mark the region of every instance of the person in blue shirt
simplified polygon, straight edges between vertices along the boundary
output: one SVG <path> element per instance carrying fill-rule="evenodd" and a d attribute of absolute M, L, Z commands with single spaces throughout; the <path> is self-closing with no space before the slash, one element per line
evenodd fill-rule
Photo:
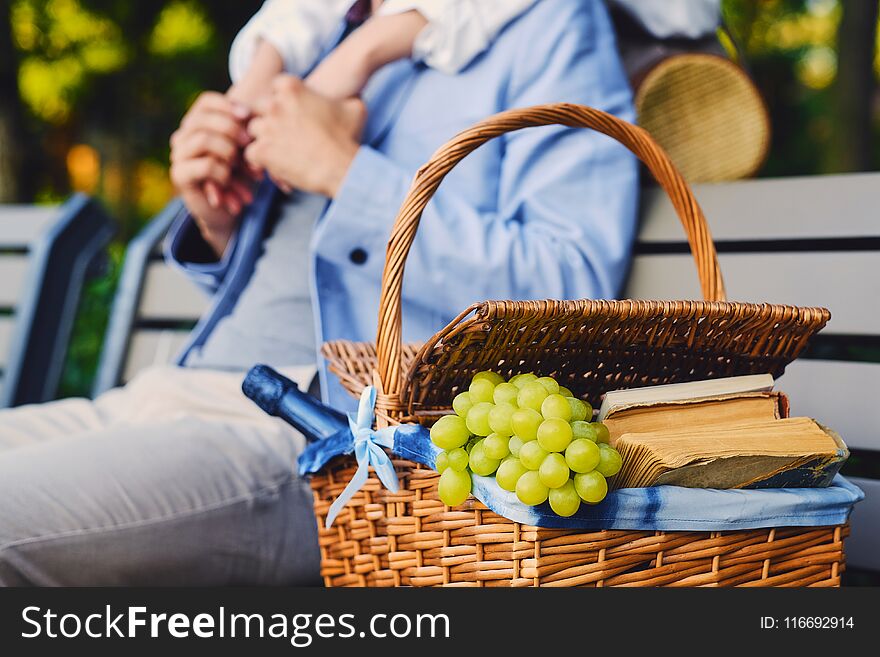
<path fill-rule="evenodd" d="M 272 94 L 247 112 L 215 93 L 197 100 L 172 142 L 172 175 L 189 209 L 180 214 L 167 240 L 168 257 L 213 294 L 212 302 L 175 367 L 155 368 L 95 400 L 70 400 L 0 412 L 0 584 L 224 584 L 307 583 L 317 578 L 318 550 L 310 491 L 292 468 L 303 438 L 281 421 L 264 415 L 239 392 L 243 371 L 258 361 L 268 363 L 305 385 L 319 368 L 322 396 L 341 409 L 353 402 L 320 364 L 317 350 L 324 340 L 374 340 L 384 253 L 390 229 L 416 169 L 457 132 L 500 110 L 554 102 L 582 103 L 632 121 L 632 101 L 605 6 L 600 0 L 539 0 L 500 32 L 488 48 L 456 75 L 407 59 L 385 66 L 370 79 L 360 101 L 329 99 L 292 76 L 276 79 Z M 470 155 L 449 175 L 426 210 L 408 262 L 403 294 L 404 339 L 425 340 L 475 300 L 500 299 L 615 297 L 623 282 L 636 221 L 637 169 L 634 158 L 614 140 L 588 131 L 552 126 L 521 131 L 497 139 Z M 230 181 L 231 172 L 206 155 L 224 129 L 244 147 L 237 171 L 267 172 L 253 200 L 240 214 L 203 202 L 206 180 Z M 350 32 L 341 23 L 336 41 Z"/>

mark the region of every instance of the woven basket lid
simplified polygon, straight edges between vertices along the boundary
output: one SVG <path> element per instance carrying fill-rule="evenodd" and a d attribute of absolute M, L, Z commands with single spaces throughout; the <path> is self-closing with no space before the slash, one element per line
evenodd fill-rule
<path fill-rule="evenodd" d="M 639 124 L 649 132 L 668 154 L 685 178 L 692 183 L 733 180 L 753 176 L 763 163 L 769 150 L 770 134 L 769 117 L 762 98 L 752 82 L 742 69 L 730 61 L 715 55 L 699 53 L 688 53 L 667 58 L 655 66 L 644 76 L 636 95 L 636 102 Z"/>

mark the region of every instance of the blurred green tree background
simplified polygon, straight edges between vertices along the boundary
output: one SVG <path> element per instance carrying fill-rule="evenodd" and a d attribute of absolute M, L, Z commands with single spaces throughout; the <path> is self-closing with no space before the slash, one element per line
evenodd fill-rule
<path fill-rule="evenodd" d="M 125 244 L 173 195 L 167 178 L 168 138 L 193 98 L 203 89 L 224 89 L 228 84 L 226 53 L 235 34 L 261 4 L 259 0 L 0 0 L 0 202 L 58 202 L 75 190 L 99 196 L 120 222 L 118 238 L 110 251 L 106 273 L 92 282 L 85 295 L 65 373 L 63 394 L 88 394 Z M 868 0 L 723 0 L 723 15 L 732 40 L 767 100 L 773 125 L 773 145 L 762 176 L 821 174 L 880 168 L 876 86 L 880 65 L 877 40 L 878 0 Z"/>

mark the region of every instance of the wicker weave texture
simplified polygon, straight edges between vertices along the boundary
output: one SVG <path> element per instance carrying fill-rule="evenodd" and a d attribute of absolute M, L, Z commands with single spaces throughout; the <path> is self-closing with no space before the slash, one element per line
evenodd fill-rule
<path fill-rule="evenodd" d="M 336 520 L 333 528 L 322 528 L 329 506 L 354 474 L 356 466 L 342 458 L 313 481 L 324 584 L 335 587 L 460 586 L 484 587 L 701 586 L 839 586 L 844 565 L 843 540 L 848 534 L 848 526 L 751 530 L 730 532 L 666 532 L 553 530 L 521 525 L 497 515 L 472 498 L 463 506 L 449 510 L 436 496 L 437 473 L 400 459 L 394 462 L 402 483 L 399 493 L 389 493 L 373 475 Z"/>

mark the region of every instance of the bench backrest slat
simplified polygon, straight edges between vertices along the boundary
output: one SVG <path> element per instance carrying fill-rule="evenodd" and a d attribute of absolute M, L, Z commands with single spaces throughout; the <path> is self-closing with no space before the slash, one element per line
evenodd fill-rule
<path fill-rule="evenodd" d="M 25 248 L 36 240 L 39 235 L 48 228 L 57 216 L 58 210 L 57 206 L 37 206 L 0 204 L 0 249 L 12 249 Z"/>
<path fill-rule="evenodd" d="M 800 359 L 787 367 L 785 375 L 778 380 L 777 387 L 789 396 L 792 416 L 809 416 L 839 432 L 850 449 L 871 450 L 880 451 L 880 371 L 880 364 L 868 363 Z"/>
<path fill-rule="evenodd" d="M 189 330 L 147 329 L 138 329 L 133 335 L 122 377 L 124 383 L 129 381 L 140 371 L 153 365 L 171 363 L 183 347 L 189 335 Z"/>
<path fill-rule="evenodd" d="M 0 310 L 6 310 L 13 309 L 18 303 L 28 271 L 28 255 L 24 253 L 0 253 Z"/>
<path fill-rule="evenodd" d="M 875 217 L 878 176 L 873 173 L 766 179 L 696 186 L 694 191 L 709 221 L 714 239 L 719 242 L 834 238 L 859 238 L 880 235 L 880 227 Z M 642 198 L 643 218 L 639 241 L 643 243 L 682 242 L 682 228 L 667 198 L 657 190 L 652 190 Z"/>
<path fill-rule="evenodd" d="M 179 320 L 195 322 L 208 307 L 209 299 L 183 272 L 159 260 L 152 262 L 148 265 L 144 281 L 143 294 L 138 310 L 138 318 L 142 321 L 170 321 Z"/>
<path fill-rule="evenodd" d="M 878 251 L 868 252 L 769 251 L 765 253 L 720 253 L 719 260 L 729 299 L 739 301 L 780 303 L 803 306 L 824 306 L 831 310 L 832 318 L 825 330 L 829 333 L 880 335 L 880 316 L 875 305 L 865 300 L 880 298 L 880 275 L 873 277 L 865 276 L 868 271 L 880 272 L 880 243 Z M 690 255 L 650 254 L 637 254 L 633 260 L 627 297 L 645 299 L 700 299 L 700 293 L 694 261 Z M 773 243 L 767 242 L 767 247 L 772 249 Z"/>

